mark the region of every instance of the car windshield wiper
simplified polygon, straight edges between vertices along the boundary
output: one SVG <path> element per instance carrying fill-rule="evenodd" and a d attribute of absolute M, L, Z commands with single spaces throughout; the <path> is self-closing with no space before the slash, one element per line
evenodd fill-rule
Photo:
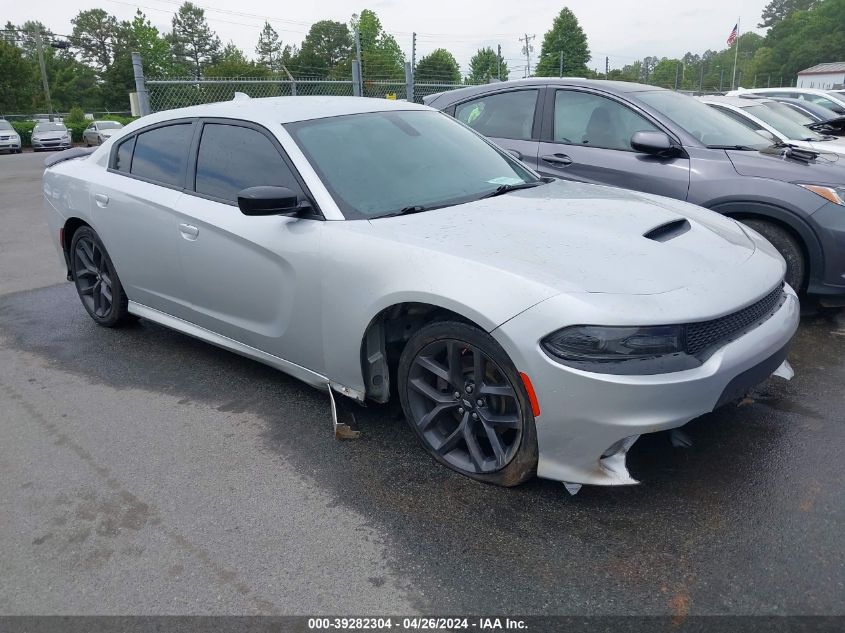
<path fill-rule="evenodd" d="M 736 150 L 743 151 L 757 151 L 757 148 L 752 147 L 747 145 L 724 145 L 718 144 L 716 145 L 707 145 L 706 147 L 709 149 Z"/>
<path fill-rule="evenodd" d="M 484 199 L 506 194 L 513 191 L 535 187 L 547 183 L 541 179 L 536 181 L 519 183 L 517 184 L 504 184 L 499 186 L 494 190 L 480 197 L 479 199 Z"/>
<path fill-rule="evenodd" d="M 377 216 L 374 219 L 392 217 L 406 215 L 428 211 L 441 208 L 449 205 L 434 205 L 430 206 L 420 205 L 410 205 L 393 212 Z"/>

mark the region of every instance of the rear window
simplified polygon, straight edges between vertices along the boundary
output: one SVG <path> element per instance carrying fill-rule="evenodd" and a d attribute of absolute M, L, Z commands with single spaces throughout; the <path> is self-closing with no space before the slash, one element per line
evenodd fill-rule
<path fill-rule="evenodd" d="M 132 175 L 173 186 L 183 186 L 189 144 L 191 140 L 192 128 L 192 123 L 182 123 L 156 128 L 139 134 L 136 138 L 130 172 Z"/>

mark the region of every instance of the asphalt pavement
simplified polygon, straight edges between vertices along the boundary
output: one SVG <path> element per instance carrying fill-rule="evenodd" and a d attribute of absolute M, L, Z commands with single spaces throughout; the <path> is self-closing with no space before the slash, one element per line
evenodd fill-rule
<path fill-rule="evenodd" d="M 379 406 L 360 410 L 360 440 L 335 441 L 326 396 L 272 369 L 142 320 L 119 331 L 97 327 L 88 317 L 62 271 L 41 210 L 40 179 L 43 155 L 0 155 L 0 589 L 0 614 L 534 614 L 670 614 L 678 618 L 696 614 L 845 615 L 845 507 L 843 454 L 845 436 L 845 317 L 836 311 L 804 317 L 790 357 L 797 376 L 790 382 L 772 378 L 743 401 L 698 419 L 685 428 L 694 446 L 674 449 L 665 433 L 644 437 L 632 448 L 628 465 L 643 485 L 616 489 L 585 487 L 572 498 L 559 483 L 536 480 L 514 490 L 485 486 L 449 472 L 422 453 L 410 429 Z"/>

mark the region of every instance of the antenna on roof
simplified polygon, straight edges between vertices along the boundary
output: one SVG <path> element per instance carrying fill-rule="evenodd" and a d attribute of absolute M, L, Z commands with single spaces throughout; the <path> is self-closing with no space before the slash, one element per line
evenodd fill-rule
<path fill-rule="evenodd" d="M 242 92 L 235 92 L 232 100 L 235 101 L 248 100 L 252 98 L 247 94 Z"/>

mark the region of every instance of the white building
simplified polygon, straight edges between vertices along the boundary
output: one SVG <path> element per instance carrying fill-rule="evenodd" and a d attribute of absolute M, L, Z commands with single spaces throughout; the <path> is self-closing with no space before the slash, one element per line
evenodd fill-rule
<path fill-rule="evenodd" d="M 798 74 L 797 87 L 804 88 L 829 89 L 842 88 L 845 83 L 845 62 L 836 62 L 832 63 L 823 63 L 801 71 Z"/>

